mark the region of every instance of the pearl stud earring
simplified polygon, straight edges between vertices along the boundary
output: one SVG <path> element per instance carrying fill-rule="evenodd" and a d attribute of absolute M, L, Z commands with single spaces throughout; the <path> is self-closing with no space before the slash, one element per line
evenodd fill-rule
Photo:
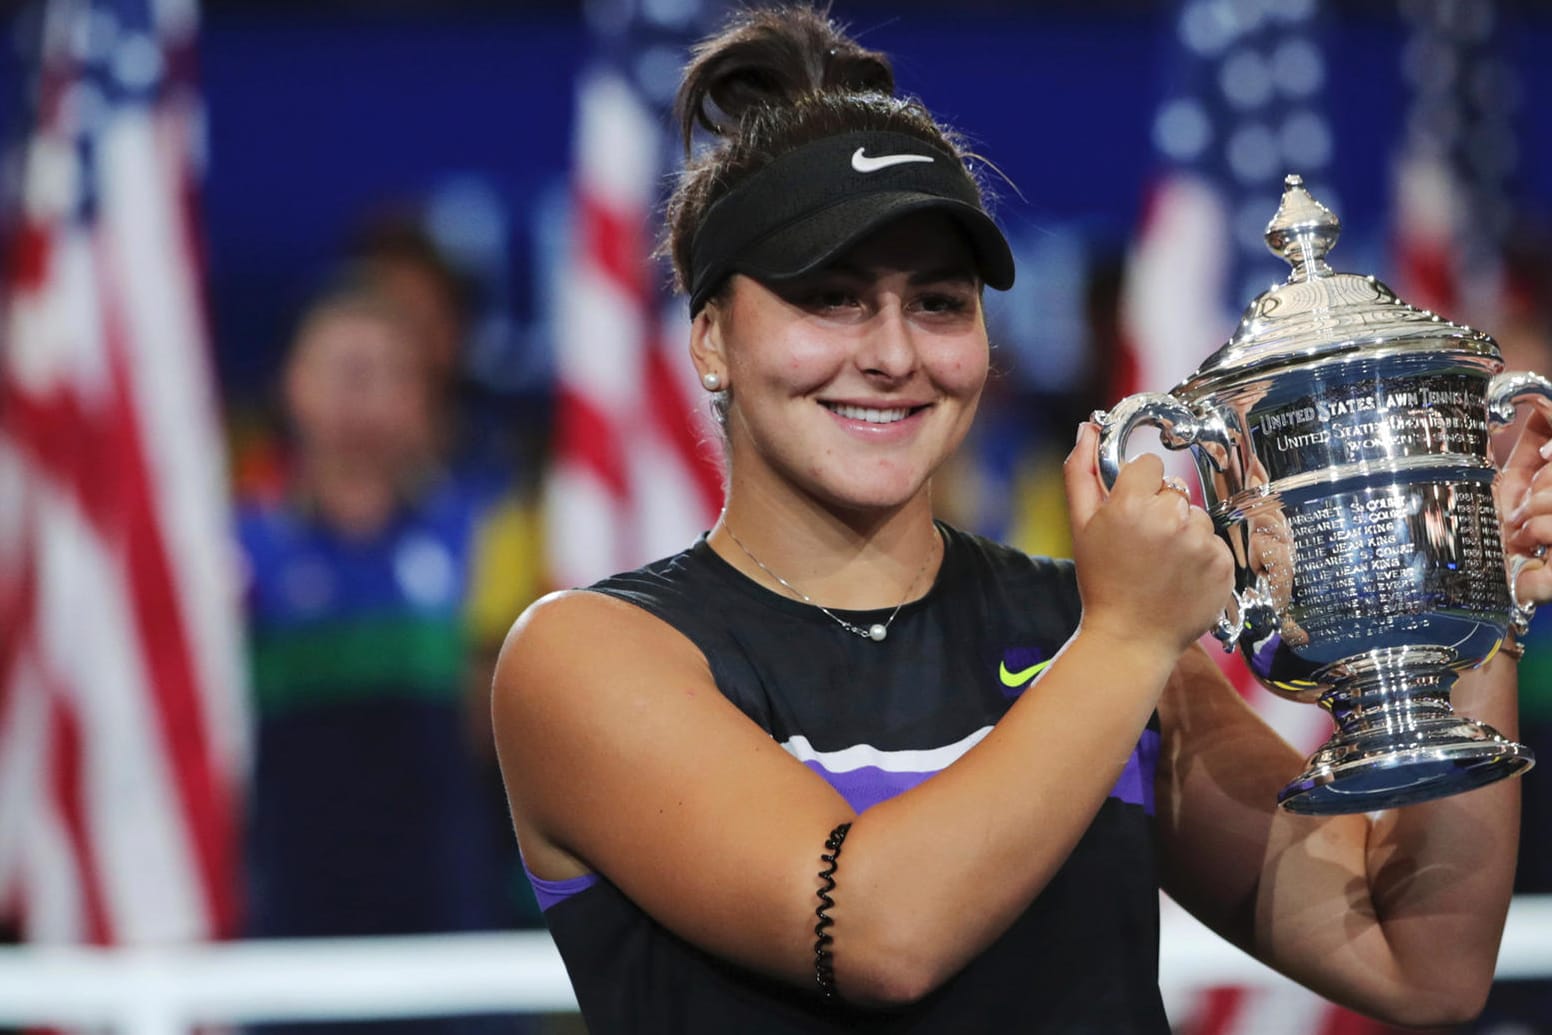
<path fill-rule="evenodd" d="M 708 372 L 703 374 L 701 380 L 703 385 L 706 390 L 713 392 L 719 391 L 722 387 L 722 378 L 717 372 Z"/>

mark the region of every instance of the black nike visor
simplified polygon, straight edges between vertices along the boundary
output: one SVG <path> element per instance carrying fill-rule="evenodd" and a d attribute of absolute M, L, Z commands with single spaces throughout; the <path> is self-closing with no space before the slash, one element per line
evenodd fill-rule
<path fill-rule="evenodd" d="M 880 131 L 857 131 L 820 139 L 779 157 L 710 206 L 691 244 L 690 315 L 694 316 L 731 275 L 738 272 L 762 281 L 778 282 L 817 272 L 888 223 L 918 212 L 939 211 L 951 216 L 969 244 L 981 280 L 990 287 L 1004 291 L 1014 284 L 1014 260 L 1004 235 L 984 209 L 975 182 L 959 159 L 911 135 Z"/>

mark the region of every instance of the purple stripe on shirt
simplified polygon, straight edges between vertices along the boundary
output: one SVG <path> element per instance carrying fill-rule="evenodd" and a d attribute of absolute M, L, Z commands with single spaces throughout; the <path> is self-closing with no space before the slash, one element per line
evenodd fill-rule
<path fill-rule="evenodd" d="M 568 898 L 593 886 L 599 879 L 596 872 L 562 880 L 549 880 L 537 877 L 529 870 L 524 862 L 523 869 L 533 889 L 541 911 L 546 911 Z"/>
<path fill-rule="evenodd" d="M 804 763 L 819 774 L 845 799 L 852 809 L 859 813 L 871 806 L 901 793 L 919 784 L 931 776 L 934 772 L 891 772 L 870 765 L 839 773 L 831 773 L 817 760 L 809 760 Z"/>
<path fill-rule="evenodd" d="M 1110 797 L 1141 806 L 1148 816 L 1155 815 L 1155 790 L 1154 781 L 1160 746 L 1160 734 L 1157 730 L 1145 729 L 1142 734 L 1138 744 L 1129 758 L 1115 787 L 1111 792 Z"/>
<path fill-rule="evenodd" d="M 855 811 L 860 812 L 922 783 L 936 772 L 893 772 L 869 765 L 838 773 L 829 772 L 819 760 L 809 760 L 804 763 L 834 787 Z M 1154 780 L 1160 742 L 1159 732 L 1150 729 L 1144 731 L 1109 796 L 1142 807 L 1149 816 L 1155 813 Z"/>

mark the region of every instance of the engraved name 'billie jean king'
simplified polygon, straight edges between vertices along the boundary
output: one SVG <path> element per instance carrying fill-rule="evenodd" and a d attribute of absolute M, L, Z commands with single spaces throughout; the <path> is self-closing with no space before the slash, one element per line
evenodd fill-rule
<path fill-rule="evenodd" d="M 1289 810 L 1317 814 L 1369 811 L 1458 793 L 1526 770 L 1535 760 L 1529 749 L 1452 710 L 1448 692 L 1459 671 L 1482 664 L 1531 611 L 1514 600 L 1492 493 L 1489 427 L 1511 422 L 1516 401 L 1530 396 L 1552 406 L 1552 383 L 1537 374 L 1506 374 L 1496 343 L 1486 335 L 1405 304 L 1375 278 L 1333 272 L 1324 259 L 1339 234 L 1338 220 L 1290 175 L 1281 205 L 1267 230 L 1268 245 L 1292 264 L 1291 276 L 1250 303 L 1233 338 L 1170 393 L 1132 395 L 1095 419 L 1101 424 L 1100 467 L 1113 482 L 1133 428 L 1154 425 L 1165 447 L 1192 450 L 1210 514 L 1236 557 L 1237 590 L 1215 635 L 1231 650 L 1237 645 L 1257 678 L 1279 696 L 1322 704 L 1337 722 L 1336 732 L 1278 797 Z"/>

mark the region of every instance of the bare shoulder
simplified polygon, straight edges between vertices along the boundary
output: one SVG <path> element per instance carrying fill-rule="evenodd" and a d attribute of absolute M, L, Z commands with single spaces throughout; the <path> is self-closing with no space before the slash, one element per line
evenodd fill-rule
<path fill-rule="evenodd" d="M 567 590 L 549 594 L 528 607 L 515 622 L 502 647 L 497 672 L 497 688 L 529 694 L 541 694 L 554 683 L 522 678 L 526 674 L 560 670 L 584 672 L 627 652 L 635 663 L 644 665 L 687 664 L 705 669 L 704 659 L 686 637 L 643 608 L 607 594 L 586 590 Z"/>
<path fill-rule="evenodd" d="M 516 623 L 501 653 L 493 691 L 494 731 L 514 822 L 530 871 L 549 880 L 598 872 L 666 927 L 712 951 L 797 981 L 811 973 L 810 951 L 802 937 L 811 896 L 812 846 L 851 809 L 833 790 L 720 693 L 703 654 L 685 636 L 641 607 L 586 591 L 558 594 L 536 604 Z M 781 810 L 751 808 L 751 803 L 782 801 Z M 694 871 L 701 879 L 688 885 L 682 875 Z M 759 918 L 729 924 L 729 916 Z"/>
<path fill-rule="evenodd" d="M 515 622 L 502 647 L 496 667 L 494 705 L 498 712 L 537 718 L 558 713 L 585 715 L 596 709 L 613 707 L 626 698 L 649 696 L 670 684 L 685 690 L 713 686 L 709 666 L 700 651 L 684 634 L 640 606 L 605 594 L 586 590 L 569 590 L 548 595 L 530 606 Z"/>
<path fill-rule="evenodd" d="M 563 832 L 545 818 L 553 808 L 569 809 L 569 796 L 563 792 L 568 774 L 575 774 L 583 759 L 564 747 L 576 737 L 611 738 L 626 715 L 651 710 L 651 697 L 675 685 L 689 692 L 715 689 L 703 657 L 685 637 L 642 608 L 605 594 L 583 590 L 568 590 L 547 595 L 527 608 L 508 633 L 496 664 L 492 697 L 493 729 L 515 824 L 528 866 L 536 874 L 557 880 L 587 872 L 593 867 L 562 846 Z"/>

